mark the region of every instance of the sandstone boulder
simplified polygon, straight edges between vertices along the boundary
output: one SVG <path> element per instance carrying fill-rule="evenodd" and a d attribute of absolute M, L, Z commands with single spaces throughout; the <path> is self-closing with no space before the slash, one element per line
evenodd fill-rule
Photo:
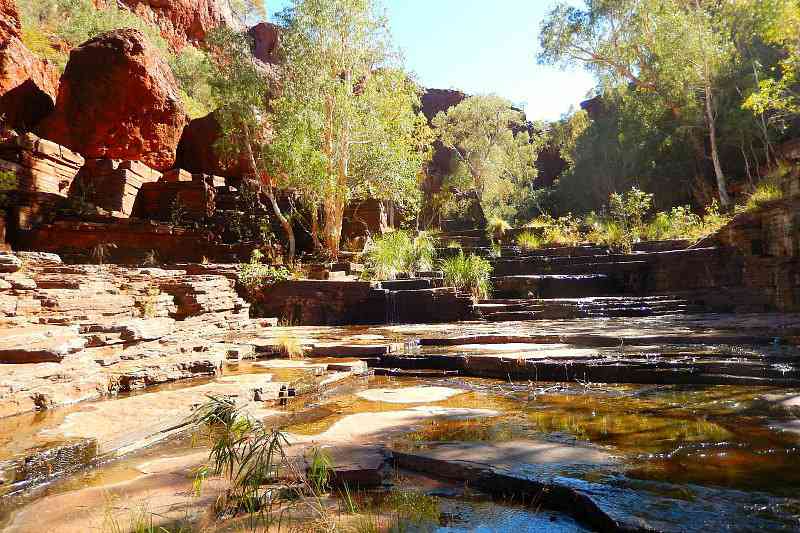
<path fill-rule="evenodd" d="M 18 129 L 31 129 L 53 109 L 58 85 L 58 74 L 55 68 L 47 62 L 36 57 L 20 40 L 21 25 L 16 7 L 12 0 L 0 0 L 0 115 L 4 116 L 3 125 Z"/>
<path fill-rule="evenodd" d="M 155 169 L 166 170 L 174 165 L 176 148 L 186 122 L 186 115 L 180 101 L 178 85 L 169 67 L 157 49 L 150 45 L 142 33 L 132 29 L 122 29 L 105 33 L 88 41 L 72 51 L 60 87 L 55 110 L 41 125 L 39 129 L 45 137 L 79 152 L 87 158 L 108 159 L 139 160 Z"/>

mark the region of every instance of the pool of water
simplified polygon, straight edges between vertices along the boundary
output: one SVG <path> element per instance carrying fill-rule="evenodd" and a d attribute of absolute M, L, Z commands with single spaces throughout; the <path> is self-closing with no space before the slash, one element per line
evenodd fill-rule
<path fill-rule="evenodd" d="M 353 414 L 394 412 L 420 405 L 445 408 L 491 410 L 499 416 L 459 419 L 432 417 L 386 439 L 400 447 L 416 448 L 439 442 L 497 442 L 532 439 L 565 443 L 578 442 L 598 447 L 620 459 L 617 464 L 582 469 L 544 469 L 540 472 L 590 493 L 612 506 L 669 529 L 708 529 L 715 520 L 734 529 L 800 530 L 800 435 L 780 429 L 799 414 L 779 405 L 774 399 L 799 394 L 795 389 L 731 386 L 605 386 L 541 383 L 506 383 L 493 380 L 454 378 L 430 379 L 373 377 L 333 396 L 291 403 L 282 421 L 288 433 L 313 438 Z M 428 531 L 583 531 L 582 526 L 560 514 L 460 495 L 456 497 L 437 497 L 438 518 L 412 526 Z M 93 487 L 117 485 L 141 475 L 133 466 L 142 461 L 190 450 L 191 442 L 179 438 L 117 461 L 100 464 L 78 474 L 11 498 L 0 499 L 0 524 L 20 508 L 46 496 Z M 82 405 L 50 412 L 2 421 L 3 448 L 12 449 L 42 427 L 58 424 L 68 414 Z M 402 403 L 368 400 L 358 394 L 365 389 L 399 389 L 417 386 L 442 386 L 458 389 L 460 393 L 436 402 Z M 265 369 L 245 362 L 225 374 L 273 373 L 278 381 L 306 380 L 308 372 L 295 369 Z"/>

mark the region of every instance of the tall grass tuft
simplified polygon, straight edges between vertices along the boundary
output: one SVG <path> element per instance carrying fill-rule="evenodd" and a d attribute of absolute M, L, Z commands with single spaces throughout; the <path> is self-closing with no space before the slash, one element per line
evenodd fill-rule
<path fill-rule="evenodd" d="M 770 202 L 782 199 L 784 196 L 783 192 L 779 184 L 774 179 L 765 179 L 758 184 L 751 195 L 749 196 L 745 205 L 745 210 L 748 211 L 754 210 L 759 208 L 763 205 Z"/>
<path fill-rule="evenodd" d="M 543 242 L 541 238 L 532 231 L 526 231 L 519 234 L 516 238 L 516 242 L 517 246 L 524 250 L 528 251 L 533 250 L 537 250 L 543 246 Z"/>
<path fill-rule="evenodd" d="M 465 255 L 462 251 L 456 256 L 441 261 L 441 268 L 444 273 L 444 280 L 446 285 L 454 287 L 460 291 L 469 292 L 476 299 L 484 299 L 490 296 L 492 289 L 490 280 L 493 268 L 489 261 L 475 255 Z"/>
<path fill-rule="evenodd" d="M 367 274 L 374 279 L 394 279 L 400 272 L 411 273 L 433 269 L 437 257 L 435 240 L 428 232 L 421 232 L 414 236 L 405 231 L 397 230 L 375 238 L 367 244 L 364 251 L 364 260 Z"/>

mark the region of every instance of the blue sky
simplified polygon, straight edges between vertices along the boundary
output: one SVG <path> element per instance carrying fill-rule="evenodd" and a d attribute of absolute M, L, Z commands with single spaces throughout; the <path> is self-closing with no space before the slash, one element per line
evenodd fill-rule
<path fill-rule="evenodd" d="M 525 108 L 530 119 L 554 120 L 584 99 L 594 85 L 592 77 L 581 69 L 566 72 L 537 65 L 535 58 L 538 47 L 538 30 L 541 21 L 555 0 L 412 0 L 383 0 L 390 20 L 395 41 L 404 53 L 406 67 L 415 73 L 422 84 L 430 88 L 459 89 L 471 94 L 496 93 Z M 270 13 L 278 12 L 291 0 L 266 0 Z"/>

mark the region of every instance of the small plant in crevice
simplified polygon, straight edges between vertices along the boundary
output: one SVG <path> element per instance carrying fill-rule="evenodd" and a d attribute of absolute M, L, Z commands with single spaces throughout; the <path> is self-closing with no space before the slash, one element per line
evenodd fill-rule
<path fill-rule="evenodd" d="M 10 206 L 10 193 L 18 188 L 19 184 L 18 178 L 15 172 L 9 171 L 0 171 L 0 209 L 4 209 Z M 2 119 L 1 115 L 0 119 Z"/>
<path fill-rule="evenodd" d="M 282 357 L 288 359 L 301 359 L 305 353 L 305 350 L 300 340 L 293 336 L 283 335 L 277 338 L 275 351 Z"/>
<path fill-rule="evenodd" d="M 765 204 L 782 199 L 784 195 L 783 191 L 777 179 L 773 178 L 766 178 L 756 185 L 753 191 L 748 197 L 743 209 L 745 211 L 751 211 L 759 208 Z"/>
<path fill-rule="evenodd" d="M 143 265 L 152 267 L 160 264 L 159 256 L 157 250 L 152 249 L 146 253 L 143 259 Z"/>
<path fill-rule="evenodd" d="M 172 202 L 170 206 L 170 210 L 169 214 L 170 224 L 177 227 L 183 226 L 187 221 L 188 211 L 181 199 L 179 195 L 177 195 Z"/>
<path fill-rule="evenodd" d="M 445 259 L 441 262 L 440 267 L 444 274 L 445 285 L 453 287 L 462 292 L 469 292 L 475 300 L 489 298 L 492 290 L 491 283 L 492 265 L 488 260 L 471 254 L 466 256 L 462 251 L 456 256 Z"/>

